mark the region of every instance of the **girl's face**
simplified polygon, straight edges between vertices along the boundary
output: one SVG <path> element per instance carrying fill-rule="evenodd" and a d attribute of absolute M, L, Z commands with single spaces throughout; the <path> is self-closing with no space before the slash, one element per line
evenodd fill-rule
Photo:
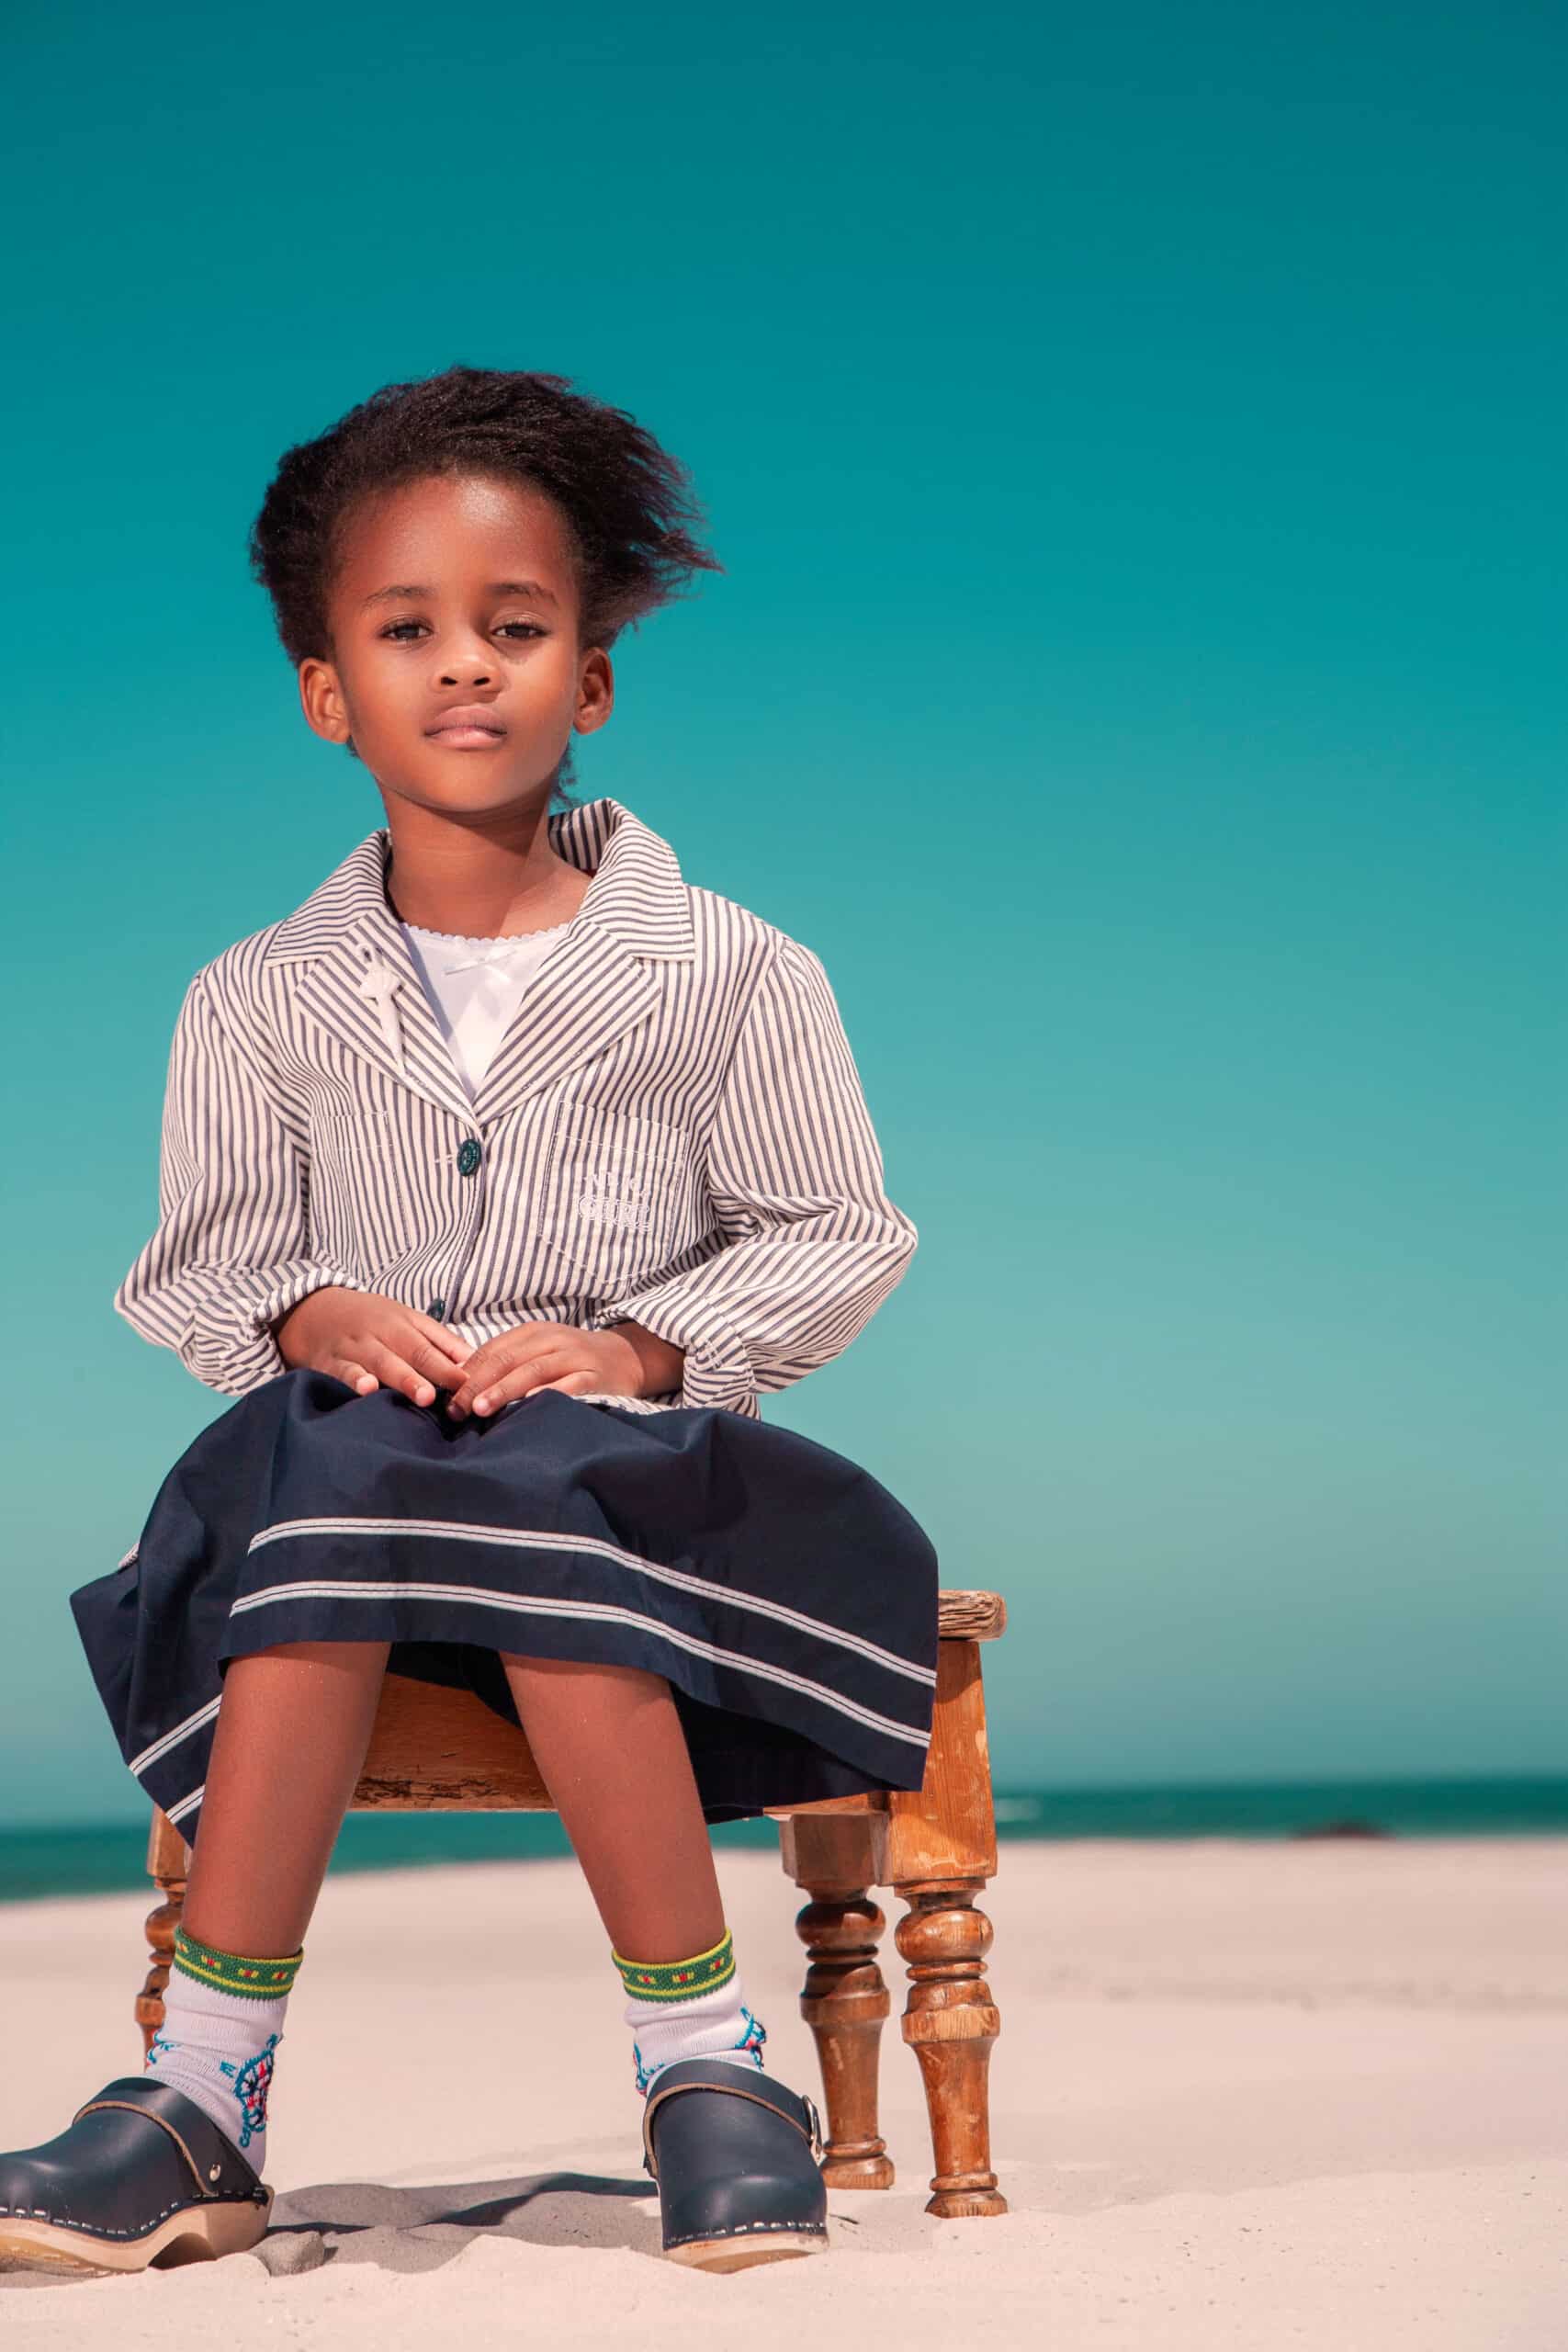
<path fill-rule="evenodd" d="M 615 687 L 607 652 L 578 648 L 579 591 L 565 523 L 554 503 L 541 492 L 489 476 L 433 476 L 368 499 L 347 518 L 329 605 L 335 662 L 307 658 L 299 671 L 305 718 L 317 734 L 340 744 L 349 737 L 387 798 L 478 819 L 540 802 L 574 730 L 592 731 L 609 717 Z M 440 731 L 454 710 L 484 722 L 484 732 Z"/>

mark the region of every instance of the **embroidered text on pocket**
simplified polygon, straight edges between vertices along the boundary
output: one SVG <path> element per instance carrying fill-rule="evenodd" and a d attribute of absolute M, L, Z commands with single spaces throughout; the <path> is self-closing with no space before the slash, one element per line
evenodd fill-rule
<path fill-rule="evenodd" d="M 558 1128 L 550 1148 L 540 1209 L 545 1238 L 597 1289 L 620 1289 L 661 1267 L 694 1237 L 695 1208 L 690 1138 L 686 1131 L 644 1116 L 589 1107 L 577 1110 Z"/>

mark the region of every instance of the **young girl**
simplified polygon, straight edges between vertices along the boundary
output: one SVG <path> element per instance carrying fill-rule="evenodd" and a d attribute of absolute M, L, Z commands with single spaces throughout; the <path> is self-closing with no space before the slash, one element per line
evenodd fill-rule
<path fill-rule="evenodd" d="M 686 472 L 637 422 L 548 375 L 457 368 L 382 390 L 281 460 L 251 537 L 310 726 L 368 767 L 387 816 L 298 909 L 197 971 L 177 1017 L 163 1125 L 159 1223 L 114 1299 L 131 1325 L 235 1403 L 175 1463 L 127 1559 L 72 1597 L 92 1672 L 130 1770 L 195 1848 L 165 2008 L 142 2075 L 111 2082 L 48 2143 L 0 2158 L 0 2258 L 122 2268 L 252 2246 L 266 2229 L 267 2097 L 309 1920 L 362 1764 L 386 1671 L 469 1688 L 524 1731 L 584 1871 L 619 1973 L 668 2255 L 724 2270 L 827 2245 L 813 2108 L 769 2073 L 727 1930 L 705 1825 L 786 1803 L 921 1783 L 935 1679 L 937 1559 L 919 1525 L 868 1473 L 837 1452 L 761 1422 L 758 1401 L 842 1352 L 903 1275 L 918 1236 L 884 1191 L 882 1159 L 827 975 L 813 952 L 730 899 L 684 881 L 672 847 L 616 799 L 570 800 L 570 739 L 610 718 L 616 636 L 710 569 Z"/>

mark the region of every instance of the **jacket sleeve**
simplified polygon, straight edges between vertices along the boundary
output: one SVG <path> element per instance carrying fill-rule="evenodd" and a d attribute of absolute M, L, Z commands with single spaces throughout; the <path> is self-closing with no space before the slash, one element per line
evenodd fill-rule
<path fill-rule="evenodd" d="M 269 1326 L 311 1290 L 328 1284 L 362 1288 L 345 1268 L 310 1250 L 307 1169 L 231 1020 L 223 1017 L 207 967 L 191 981 L 178 1017 L 169 1061 L 161 1136 L 158 1225 L 114 1295 L 113 1307 L 147 1340 L 171 1348 L 197 1379 L 228 1396 L 241 1396 L 288 1370 Z"/>
<path fill-rule="evenodd" d="M 823 965 L 811 950 L 786 937 L 757 989 L 734 1052 L 709 1141 L 705 1180 L 724 1246 L 694 1267 L 637 1295 L 623 1295 L 593 1313 L 591 1329 L 631 1318 L 685 1352 L 680 1405 L 746 1408 L 754 1393 L 781 1390 L 844 1351 L 900 1280 L 918 1243 L 917 1227 L 884 1192 L 884 1166 L 846 1034 Z"/>

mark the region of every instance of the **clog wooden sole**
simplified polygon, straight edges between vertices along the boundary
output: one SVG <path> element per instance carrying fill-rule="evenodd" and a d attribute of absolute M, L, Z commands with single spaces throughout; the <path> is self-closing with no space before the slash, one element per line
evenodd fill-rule
<path fill-rule="evenodd" d="M 175 2215 L 142 2238 L 122 2243 L 98 2238 L 89 2232 L 14 2215 L 0 2217 L 0 2270 L 33 2268 L 52 2271 L 133 2272 L 156 2264 L 166 2268 L 252 2249 L 266 2233 L 274 2194 L 269 2188 L 265 2205 L 218 2205 L 189 2209 Z"/>
<path fill-rule="evenodd" d="M 692 2267 L 716 2273 L 729 2273 L 761 2264 L 829 2251 L 828 2239 L 826 2233 L 791 2232 L 759 2233 L 755 2238 L 734 2234 L 705 2241 L 694 2241 L 666 2250 L 665 2258 Z"/>

